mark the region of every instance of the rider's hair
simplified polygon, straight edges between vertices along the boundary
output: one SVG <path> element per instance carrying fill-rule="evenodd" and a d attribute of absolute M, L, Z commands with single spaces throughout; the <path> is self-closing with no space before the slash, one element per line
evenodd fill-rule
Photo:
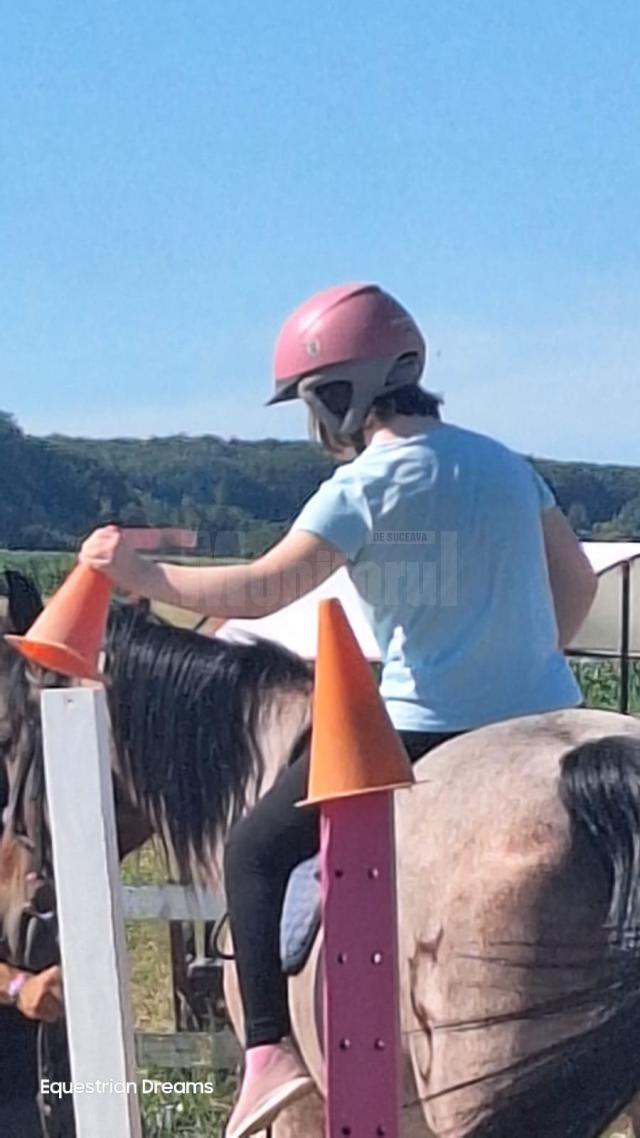
<path fill-rule="evenodd" d="M 374 416 L 376 421 L 382 423 L 386 422 L 397 415 L 424 417 L 440 418 L 440 407 L 443 399 L 414 384 L 399 388 L 396 392 L 380 396 L 375 399 L 368 416 Z"/>
<path fill-rule="evenodd" d="M 396 392 L 377 397 L 372 404 L 365 421 L 365 427 L 387 423 L 396 416 L 440 418 L 440 408 L 443 401 L 441 397 L 433 394 L 416 385 L 399 388 Z M 364 449 L 364 432 L 359 430 L 349 441 L 333 432 L 322 423 L 314 413 L 309 412 L 309 434 L 312 441 L 318 442 L 326 451 L 339 461 L 349 461 Z"/>

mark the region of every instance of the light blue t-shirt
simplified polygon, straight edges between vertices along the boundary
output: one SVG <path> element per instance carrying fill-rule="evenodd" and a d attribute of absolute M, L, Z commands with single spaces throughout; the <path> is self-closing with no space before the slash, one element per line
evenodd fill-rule
<path fill-rule="evenodd" d="M 443 423 L 424 435 L 371 445 L 352 462 L 337 469 L 304 507 L 293 528 L 313 532 L 335 545 L 343 553 L 382 652 L 381 692 L 396 728 L 409 731 L 456 731 L 514 717 L 575 706 L 582 700 L 580 690 L 558 644 L 558 635 L 545 555 L 541 513 L 555 505 L 554 496 L 529 463 L 492 439 Z"/>

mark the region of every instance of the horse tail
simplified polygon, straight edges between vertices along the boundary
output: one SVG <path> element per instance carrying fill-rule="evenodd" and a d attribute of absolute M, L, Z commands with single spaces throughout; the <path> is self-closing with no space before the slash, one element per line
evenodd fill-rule
<path fill-rule="evenodd" d="M 563 1007 L 568 1012 L 587 1009 L 593 1014 L 585 1031 L 565 1039 L 522 1061 L 510 1072 L 509 1084 L 495 1091 L 490 1114 L 468 1131 L 465 1138 L 582 1138 L 598 1138 L 629 1105 L 640 1088 L 640 1047 L 635 1045 L 640 1035 L 640 737 L 619 735 L 585 743 L 565 755 L 561 764 L 559 794 L 570 819 L 574 844 L 588 839 L 608 878 L 607 945 L 602 976 L 590 992 L 567 993 Z"/>

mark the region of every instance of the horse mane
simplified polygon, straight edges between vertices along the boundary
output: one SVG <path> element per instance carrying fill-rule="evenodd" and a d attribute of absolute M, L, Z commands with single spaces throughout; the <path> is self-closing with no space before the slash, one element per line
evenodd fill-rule
<path fill-rule="evenodd" d="M 147 815 L 157 833 L 167 838 L 180 870 L 187 876 L 193 868 L 193 858 L 201 869 L 210 861 L 212 847 L 247 807 L 249 794 L 258 793 L 265 771 L 260 732 L 263 714 L 283 695 L 310 694 L 312 679 L 310 668 L 300 657 L 269 641 L 259 640 L 249 644 L 235 644 L 171 626 L 130 606 L 115 606 L 110 613 L 105 653 L 108 701 L 119 770 L 128 791 Z"/>

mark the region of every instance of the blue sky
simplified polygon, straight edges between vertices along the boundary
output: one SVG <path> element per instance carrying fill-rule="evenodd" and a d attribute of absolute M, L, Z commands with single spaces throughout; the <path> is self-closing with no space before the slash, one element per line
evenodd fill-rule
<path fill-rule="evenodd" d="M 0 353 L 4 406 L 32 432 L 151 435 L 176 432 L 295 437 L 305 433 L 301 408 L 262 408 L 269 390 L 272 345 L 282 318 L 308 293 L 344 280 L 375 279 L 399 295 L 425 326 L 433 356 L 428 386 L 445 393 L 447 416 L 537 455 L 640 464 L 640 68 L 640 7 L 635 0 L 459 0 L 332 0 L 310 4 L 295 0 L 103 0 L 0 0 Z"/>

